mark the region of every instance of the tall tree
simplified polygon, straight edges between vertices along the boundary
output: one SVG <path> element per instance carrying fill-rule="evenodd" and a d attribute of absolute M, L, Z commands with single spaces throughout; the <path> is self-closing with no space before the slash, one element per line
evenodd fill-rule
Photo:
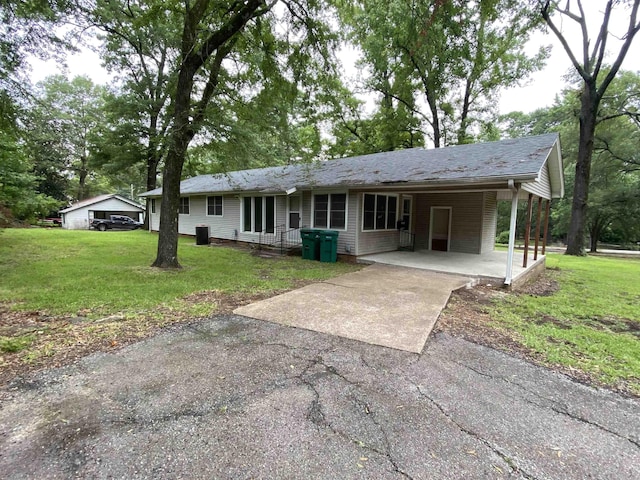
<path fill-rule="evenodd" d="M 108 97 L 109 111 L 113 112 L 101 142 L 100 159 L 111 166 L 127 170 L 144 164 L 146 178 L 146 190 L 156 189 L 160 169 L 167 149 L 166 137 L 171 121 L 171 116 L 168 108 L 171 101 L 170 92 L 175 87 L 181 26 L 170 13 L 177 7 L 163 2 L 144 2 L 140 1 L 118 2 L 98 0 L 94 6 L 81 8 L 85 22 L 99 31 L 102 40 L 101 57 L 107 68 L 118 75 L 121 81 L 120 94 Z"/>
<path fill-rule="evenodd" d="M 640 74 L 621 70 L 609 87 L 599 106 L 598 117 L 599 121 L 595 130 L 593 159 L 589 185 L 590 195 L 589 208 L 585 222 L 585 229 L 590 238 L 590 251 L 596 252 L 599 241 L 633 242 L 637 240 L 640 227 L 637 213 L 640 208 L 640 158 L 637 147 L 640 135 Z M 527 114 L 513 112 L 503 117 L 501 123 L 504 133 L 512 138 L 558 131 L 561 136 L 565 163 L 565 188 L 568 192 L 574 183 L 575 170 L 579 149 L 579 124 L 581 89 L 575 87 L 565 89 L 556 99 L 553 105 Z M 570 223 L 572 201 L 570 197 L 554 201 L 552 208 L 552 231 L 554 236 L 566 239 Z M 575 85 L 579 84 L 579 79 L 574 79 Z"/>
<path fill-rule="evenodd" d="M 588 24 L 582 2 L 578 0 L 572 5 L 568 0 L 563 8 L 558 1 L 540 1 L 540 13 L 545 22 L 560 41 L 574 68 L 581 78 L 583 83 L 580 100 L 578 157 L 576 163 L 570 225 L 568 233 L 566 253 L 572 255 L 583 255 L 585 251 L 584 246 L 589 194 L 589 184 L 596 126 L 600 120 L 598 114 L 601 101 L 611 83 L 616 76 L 636 35 L 640 29 L 640 20 L 638 16 L 639 0 L 623 2 L 608 0 L 604 9 L 601 23 L 594 42 L 589 33 Z M 614 6 L 628 6 L 629 18 L 626 31 L 622 37 L 623 41 L 609 69 L 603 69 L 610 35 L 609 24 Z M 562 19 L 568 19 L 579 27 L 580 46 L 572 48 L 570 44 L 575 35 L 562 32 Z"/>
<path fill-rule="evenodd" d="M 176 49 L 172 50 L 171 68 L 167 76 L 176 80 L 168 82 L 170 122 L 165 139 L 166 155 L 163 170 L 163 192 L 157 258 L 152 265 L 163 268 L 178 268 L 177 247 L 179 186 L 189 147 L 195 138 L 198 146 L 218 143 L 223 144 L 230 139 L 225 124 L 233 117 L 239 120 L 235 108 L 243 103 L 260 107 L 260 97 L 275 83 L 282 85 L 281 94 L 289 88 L 294 98 L 301 92 L 306 95 L 305 110 L 314 111 L 320 120 L 326 112 L 313 107 L 323 94 L 323 89 L 302 88 L 298 86 L 319 81 L 326 86 L 331 84 L 333 72 L 326 79 L 322 71 L 331 53 L 331 45 L 325 44 L 324 40 L 336 36 L 327 25 L 321 5 L 317 0 L 283 1 L 278 12 L 273 11 L 276 1 L 255 0 L 215 2 L 211 0 L 182 1 L 145 3 L 157 8 L 180 33 Z M 287 109 L 288 115 L 279 116 L 275 108 L 268 111 L 258 110 L 253 115 L 272 116 L 302 128 L 287 130 L 303 136 L 320 136 L 304 125 L 293 110 Z M 122 2 L 122 9 L 128 8 L 129 2 Z"/>
<path fill-rule="evenodd" d="M 60 202 L 50 196 L 38 191 L 38 179 L 33 173 L 33 165 L 23 148 L 22 133 L 18 126 L 17 117 L 19 112 L 15 104 L 6 92 L 0 90 L 0 104 L 3 114 L 0 118 L 0 227 L 9 222 L 6 212 L 10 212 L 10 216 L 22 220 L 28 220 L 46 215 L 59 207 Z"/>
<path fill-rule="evenodd" d="M 355 8 L 346 7 L 342 11 L 344 20 L 350 27 L 353 40 L 363 51 L 362 65 L 372 73 L 367 82 L 368 88 L 379 94 L 381 112 L 388 111 L 392 106 L 398 112 L 400 104 L 422 123 L 424 135 L 437 147 L 455 143 L 466 143 L 472 140 L 474 130 L 496 105 L 490 100 L 502 87 L 513 85 L 541 66 L 545 53 L 544 49 L 532 57 L 525 54 L 524 45 L 537 22 L 529 8 L 516 0 L 482 0 L 471 3 L 461 0 L 414 2 L 402 0 L 361 0 Z"/>
<path fill-rule="evenodd" d="M 70 175 L 76 191 L 66 193 L 69 199 L 83 200 L 90 195 L 90 181 L 94 170 L 91 164 L 91 147 L 93 139 L 103 119 L 103 108 L 104 88 L 93 84 L 89 78 L 81 76 L 68 81 L 64 76 L 56 75 L 46 79 L 38 85 L 33 100 L 34 104 L 25 120 L 29 132 L 27 143 L 37 169 L 42 165 L 50 165 L 53 157 L 60 162 L 54 168 L 46 167 L 52 174 Z"/>

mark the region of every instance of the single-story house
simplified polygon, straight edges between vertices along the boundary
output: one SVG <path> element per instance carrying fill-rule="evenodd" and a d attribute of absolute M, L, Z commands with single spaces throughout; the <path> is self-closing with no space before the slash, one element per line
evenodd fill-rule
<path fill-rule="evenodd" d="M 69 229 L 88 229 L 91 222 L 95 219 L 108 219 L 110 215 L 126 215 L 137 221 L 142 222 L 144 219 L 145 207 L 137 202 L 116 194 L 105 194 L 78 202 L 60 211 L 62 223 L 62 228 Z"/>
<path fill-rule="evenodd" d="M 546 134 L 522 138 L 433 149 L 415 148 L 318 162 L 230 172 L 225 174 L 201 175 L 182 181 L 180 187 L 179 234 L 195 235 L 197 225 L 208 225 L 210 238 L 262 243 L 270 235 L 288 238 L 301 227 L 338 230 L 338 254 L 357 256 L 390 251 L 409 246 L 419 249 L 480 254 L 494 250 L 498 200 L 510 200 L 517 210 L 517 200 L 537 198 L 548 200 L 564 195 L 563 167 L 558 134 Z M 149 229 L 159 230 L 162 188 L 142 194 L 151 199 Z M 512 219 L 512 229 L 515 233 L 515 210 Z M 509 246 L 512 253 L 513 237 Z"/>

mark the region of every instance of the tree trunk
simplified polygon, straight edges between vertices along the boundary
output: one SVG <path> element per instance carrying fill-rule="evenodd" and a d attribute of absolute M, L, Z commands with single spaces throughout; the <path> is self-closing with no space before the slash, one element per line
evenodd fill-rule
<path fill-rule="evenodd" d="M 434 148 L 441 148 L 441 135 L 439 118 L 436 101 L 433 99 L 433 95 L 429 95 L 429 92 L 425 92 L 427 95 L 427 100 L 432 116 L 433 137 L 434 143 Z"/>
<path fill-rule="evenodd" d="M 78 170 L 78 179 L 79 179 L 77 195 L 79 201 L 85 200 L 88 196 L 86 186 L 86 181 L 88 174 L 88 170 L 86 167 L 86 160 L 82 158 L 80 167 Z"/>
<path fill-rule="evenodd" d="M 472 85 L 471 79 L 467 79 L 465 87 L 465 94 L 464 94 L 462 110 L 460 120 L 460 126 L 458 130 L 458 134 L 457 143 L 460 145 L 469 143 L 469 140 L 467 132 L 468 126 L 468 119 L 470 107 L 470 99 L 471 95 Z"/>
<path fill-rule="evenodd" d="M 152 266 L 162 268 L 181 268 L 178 259 L 178 212 L 180 201 L 180 189 L 181 175 L 188 146 L 194 135 L 189 116 L 191 104 L 191 93 L 195 71 L 184 64 L 179 73 L 175 99 L 174 124 L 170 132 L 169 147 L 163 171 L 163 186 L 157 257 Z"/>
<path fill-rule="evenodd" d="M 178 212 L 180 200 L 180 185 L 182 168 L 184 163 L 188 141 L 183 147 L 179 146 L 184 142 L 176 142 L 176 145 L 169 150 L 164 169 L 164 180 L 162 198 L 157 256 L 152 266 L 162 268 L 181 268 L 178 259 L 177 251 L 178 241 Z"/>
<path fill-rule="evenodd" d="M 595 81 L 585 83 L 581 97 L 580 126 L 580 132 L 578 156 L 576 167 L 574 188 L 570 223 L 568 233 L 566 254 L 573 255 L 584 255 L 585 227 L 586 221 L 591 162 L 594 144 L 594 138 L 599 100 L 596 90 Z"/>
<path fill-rule="evenodd" d="M 597 247 L 599 235 L 600 234 L 596 231 L 594 230 L 590 232 L 590 253 L 596 253 L 597 251 Z"/>

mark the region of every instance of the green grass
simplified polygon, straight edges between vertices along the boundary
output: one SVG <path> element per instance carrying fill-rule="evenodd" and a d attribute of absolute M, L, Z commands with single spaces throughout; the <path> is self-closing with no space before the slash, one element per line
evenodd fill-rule
<path fill-rule="evenodd" d="M 581 370 L 594 376 L 603 383 L 620 387 L 640 395 L 640 259 L 623 259 L 600 257 L 576 257 L 550 253 L 547 258 L 548 275 L 559 283 L 559 289 L 550 296 L 520 295 L 509 295 L 496 302 L 490 313 L 500 327 L 516 331 L 524 345 L 531 349 L 549 364 L 557 364 Z"/>
<path fill-rule="evenodd" d="M 13 353 L 21 351 L 30 347 L 35 340 L 35 337 L 32 335 L 21 335 L 16 337 L 8 337 L 0 336 L 0 352 L 9 353 Z"/>
<path fill-rule="evenodd" d="M 177 305 L 180 298 L 192 293 L 211 290 L 233 293 L 255 293 L 292 288 L 297 280 L 321 280 L 354 270 L 359 267 L 342 263 L 333 264 L 305 261 L 298 257 L 263 259 L 233 248 L 213 247 L 195 247 L 193 238 L 179 238 L 179 259 L 184 269 L 176 271 L 167 271 L 151 268 L 157 249 L 157 235 L 145 231 L 121 232 L 71 231 L 58 229 L 5 229 L 0 234 L 0 302 L 10 302 L 13 309 L 28 310 L 43 310 L 56 315 L 79 315 L 92 317 L 117 313 L 134 314 L 163 305 Z"/>

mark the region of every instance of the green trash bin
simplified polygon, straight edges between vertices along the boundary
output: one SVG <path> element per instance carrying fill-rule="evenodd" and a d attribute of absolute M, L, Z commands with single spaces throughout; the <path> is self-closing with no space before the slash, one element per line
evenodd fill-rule
<path fill-rule="evenodd" d="M 319 238 L 318 231 L 313 229 L 304 228 L 300 230 L 302 242 L 302 258 L 309 260 L 319 260 Z"/>
<path fill-rule="evenodd" d="M 319 232 L 320 242 L 320 256 L 319 258 L 321 262 L 326 262 L 335 263 L 337 260 L 337 243 L 339 232 L 332 230 L 322 230 Z"/>

